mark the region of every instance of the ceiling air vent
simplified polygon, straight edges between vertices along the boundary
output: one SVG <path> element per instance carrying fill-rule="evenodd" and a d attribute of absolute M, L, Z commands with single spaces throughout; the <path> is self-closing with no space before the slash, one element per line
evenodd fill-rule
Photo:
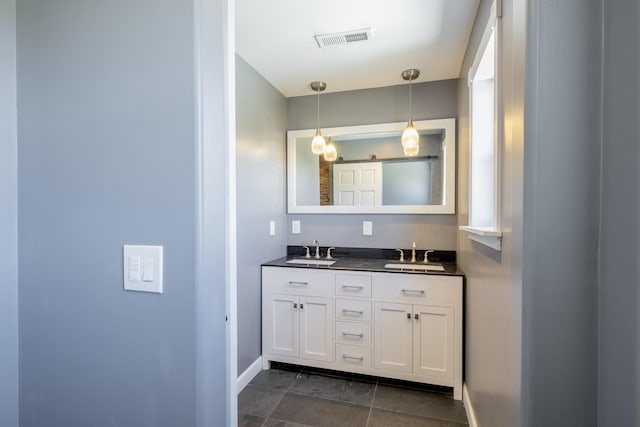
<path fill-rule="evenodd" d="M 329 46 L 340 45 L 370 40 L 372 39 L 372 32 L 370 28 L 365 29 L 355 30 L 335 33 L 316 35 L 314 37 L 319 47 L 321 48 Z"/>

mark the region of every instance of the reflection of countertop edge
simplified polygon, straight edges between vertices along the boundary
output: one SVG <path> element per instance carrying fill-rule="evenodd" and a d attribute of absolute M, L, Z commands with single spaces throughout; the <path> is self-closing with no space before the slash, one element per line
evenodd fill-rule
<path fill-rule="evenodd" d="M 435 271 L 411 270 L 411 263 L 407 263 L 407 269 L 388 269 L 383 266 L 388 263 L 400 263 L 396 260 L 382 259 L 349 258 L 347 257 L 334 257 L 335 263 L 329 266 L 323 265 L 314 265 L 312 259 L 309 264 L 286 264 L 287 259 L 304 259 L 301 257 L 288 256 L 290 257 L 282 257 L 262 264 L 262 266 L 282 267 L 293 268 L 309 268 L 326 270 L 345 271 L 345 270 L 392 273 L 428 275 L 464 276 L 464 274 L 459 268 L 456 263 L 439 263 L 444 267 L 445 271 Z M 421 265 L 420 262 L 415 264 Z"/>

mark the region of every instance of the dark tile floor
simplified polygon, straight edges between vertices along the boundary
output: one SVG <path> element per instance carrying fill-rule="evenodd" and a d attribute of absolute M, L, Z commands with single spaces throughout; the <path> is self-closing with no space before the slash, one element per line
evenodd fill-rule
<path fill-rule="evenodd" d="M 419 387 L 415 388 L 413 384 L 361 376 L 343 376 L 335 372 L 312 372 L 295 366 L 286 365 L 260 372 L 238 396 L 238 426 L 298 427 L 311 426 L 351 427 L 366 426 L 410 426 L 449 427 L 468 426 L 463 402 L 453 400 L 452 395 Z"/>

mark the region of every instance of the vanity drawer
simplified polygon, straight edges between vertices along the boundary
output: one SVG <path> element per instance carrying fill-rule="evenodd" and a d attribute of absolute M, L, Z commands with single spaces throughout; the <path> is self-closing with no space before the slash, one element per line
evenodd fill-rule
<path fill-rule="evenodd" d="M 371 324 L 365 323 L 344 322 L 336 321 L 335 328 L 335 338 L 337 343 L 354 345 L 371 346 L 372 341 L 371 336 Z"/>
<path fill-rule="evenodd" d="M 336 295 L 359 297 L 371 297 L 371 286 L 372 280 L 370 275 L 342 274 L 336 274 L 336 282 L 335 286 L 336 290 Z"/>
<path fill-rule="evenodd" d="M 267 267 L 263 267 L 262 276 L 262 284 L 264 293 L 284 293 L 300 295 L 327 296 L 331 296 L 335 293 L 333 285 L 335 273 L 331 271 L 320 270 L 307 268 Z"/>
<path fill-rule="evenodd" d="M 462 278 L 455 276 L 417 275 L 407 274 L 381 273 L 375 275 L 373 278 L 372 292 L 374 300 L 394 301 L 413 304 L 440 304 L 450 306 L 455 306 L 459 305 L 462 299 Z"/>
<path fill-rule="evenodd" d="M 336 311 L 335 316 L 336 320 L 342 320 L 361 321 L 370 322 L 372 318 L 372 309 L 371 302 L 366 300 L 350 300 L 337 298 L 335 303 Z"/>
<path fill-rule="evenodd" d="M 372 351 L 370 347 L 364 347 L 352 345 L 336 344 L 336 364 L 351 368 L 356 367 L 371 368 L 372 364 L 371 362 L 372 358 Z"/>

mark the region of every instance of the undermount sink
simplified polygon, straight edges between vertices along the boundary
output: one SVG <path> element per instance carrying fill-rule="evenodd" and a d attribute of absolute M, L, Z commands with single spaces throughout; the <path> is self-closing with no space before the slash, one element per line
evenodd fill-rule
<path fill-rule="evenodd" d="M 291 259 L 286 261 L 286 263 L 291 264 L 314 265 L 318 265 L 329 266 L 335 263 L 337 261 L 335 260 L 328 260 L 308 258 L 303 258 L 305 259 Z"/>
<path fill-rule="evenodd" d="M 443 266 L 440 264 L 421 264 L 391 263 L 387 263 L 384 267 L 388 269 L 395 269 L 412 270 L 435 271 L 445 271 Z"/>

